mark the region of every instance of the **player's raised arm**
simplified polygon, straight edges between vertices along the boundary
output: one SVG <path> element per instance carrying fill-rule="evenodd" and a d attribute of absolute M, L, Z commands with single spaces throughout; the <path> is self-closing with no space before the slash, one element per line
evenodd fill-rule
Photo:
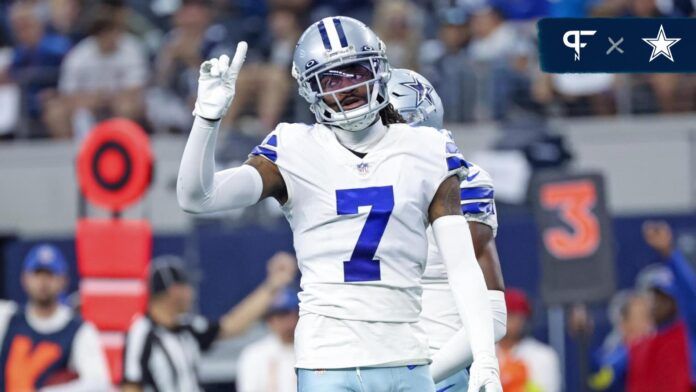
<path fill-rule="evenodd" d="M 452 175 L 441 184 L 432 201 L 429 210 L 429 219 L 432 225 L 434 236 L 446 265 L 451 288 L 460 314 L 469 333 L 474 360 L 472 367 L 469 388 L 469 392 L 478 392 L 482 387 L 487 391 L 502 391 L 499 376 L 498 362 L 495 356 L 492 315 L 488 300 L 487 290 L 481 269 L 476 261 L 476 257 L 468 223 L 461 212 L 459 179 Z"/>
<path fill-rule="evenodd" d="M 216 172 L 214 155 L 218 129 L 221 120 L 230 106 L 234 97 L 236 80 L 246 55 L 247 43 L 242 41 L 238 45 L 231 63 L 228 56 L 223 55 L 219 58 L 206 61 L 201 65 L 198 89 L 198 95 L 194 110 L 195 120 L 185 148 L 180 167 L 177 183 L 177 197 L 180 207 L 188 212 L 197 213 L 209 212 L 246 207 L 254 204 L 264 197 L 283 194 L 276 189 L 284 187 L 279 171 L 271 164 L 252 164 Z"/>

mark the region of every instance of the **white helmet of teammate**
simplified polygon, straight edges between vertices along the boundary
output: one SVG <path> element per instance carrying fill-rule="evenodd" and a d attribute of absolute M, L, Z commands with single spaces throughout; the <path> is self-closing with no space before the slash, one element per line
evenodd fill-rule
<path fill-rule="evenodd" d="M 310 109 L 315 115 L 317 122 L 328 125 L 336 126 L 349 131 L 358 131 L 366 128 L 376 120 L 380 110 L 388 105 L 387 83 L 390 76 L 390 68 L 385 55 L 385 44 L 364 23 L 348 17 L 339 16 L 325 18 L 307 28 L 297 43 L 293 58 L 292 74 L 299 84 L 299 92 L 310 104 Z M 363 88 L 367 91 L 365 97 L 344 94 Z M 338 95 L 345 95 L 340 100 Z"/>
<path fill-rule="evenodd" d="M 429 126 L 438 129 L 443 128 L 443 118 L 444 110 L 441 99 L 429 81 L 421 75 L 413 71 L 406 69 L 393 69 L 391 77 L 388 83 L 390 102 L 394 107 L 411 126 Z"/>

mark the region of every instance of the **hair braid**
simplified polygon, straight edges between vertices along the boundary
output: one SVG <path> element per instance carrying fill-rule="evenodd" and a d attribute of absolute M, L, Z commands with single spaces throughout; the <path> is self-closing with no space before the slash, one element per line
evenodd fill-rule
<path fill-rule="evenodd" d="M 407 123 L 405 119 L 401 115 L 393 106 L 390 102 L 389 104 L 378 112 L 384 125 L 387 125 L 399 123 Z"/>

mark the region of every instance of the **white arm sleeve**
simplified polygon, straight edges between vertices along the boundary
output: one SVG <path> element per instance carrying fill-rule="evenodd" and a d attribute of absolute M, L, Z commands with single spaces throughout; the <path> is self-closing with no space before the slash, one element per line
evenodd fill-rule
<path fill-rule="evenodd" d="M 487 290 L 483 274 L 476 260 L 475 253 L 467 220 L 462 215 L 448 215 L 436 219 L 432 224 L 434 237 L 446 266 L 450 287 L 465 328 L 469 334 L 472 354 L 475 361 L 478 357 L 495 357 L 495 353 L 492 314 L 488 299 Z"/>
<path fill-rule="evenodd" d="M 177 197 L 180 207 L 188 212 L 197 213 L 212 212 L 251 206 L 259 201 L 263 187 L 262 178 L 256 169 L 248 165 L 216 172 L 214 154 L 219 122 L 213 122 L 196 117 L 184 151 L 179 171 L 177 183 Z"/>
<path fill-rule="evenodd" d="M 90 392 L 111 391 L 108 366 L 98 333 L 94 326 L 88 323 L 84 323 L 78 331 L 73 341 L 71 357 L 68 366 L 78 374 L 78 379 L 64 384 L 42 388 L 40 392 Z"/>
<path fill-rule="evenodd" d="M 432 362 L 430 366 L 431 374 L 436 384 L 455 373 L 471 365 L 473 358 L 469 337 L 465 328 L 462 328 L 453 336 L 448 340 L 438 352 L 433 355 Z M 488 290 L 488 296 L 491 309 L 493 316 L 493 328 L 495 341 L 498 342 L 506 334 L 506 321 L 507 315 L 504 297 L 504 292 L 497 290 Z"/>

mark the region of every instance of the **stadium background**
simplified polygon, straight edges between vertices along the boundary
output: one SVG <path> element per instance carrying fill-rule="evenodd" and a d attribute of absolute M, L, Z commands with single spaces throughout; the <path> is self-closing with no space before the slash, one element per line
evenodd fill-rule
<path fill-rule="evenodd" d="M 446 105 L 446 122 L 467 157 L 490 170 L 496 182 L 499 228 L 497 242 L 507 286 L 527 290 L 534 305 L 532 333 L 543 341 L 549 341 L 549 317 L 541 297 L 538 236 L 526 184 L 545 171 L 594 171 L 604 175 L 614 241 L 617 290 L 632 287 L 640 269 L 658 259 L 642 241 L 640 226 L 648 218 L 665 218 L 675 229 L 679 246 L 696 261 L 696 126 L 694 77 L 690 75 L 554 76 L 541 74 L 536 63 L 535 20 L 544 16 L 690 16 L 694 9 L 692 2 L 673 0 L 585 0 L 335 1 L 312 0 L 118 1 L 39 0 L 22 2 L 31 6 L 31 11 L 13 9 L 9 1 L 0 5 L 0 244 L 0 293 L 3 298 L 23 301 L 18 278 L 23 257 L 32 245 L 45 240 L 57 244 L 74 263 L 76 220 L 82 208 L 75 173 L 75 153 L 91 126 L 108 117 L 128 115 L 149 132 L 156 161 L 152 185 L 144 201 L 126 211 L 125 217 L 146 217 L 154 225 L 153 255 L 179 254 L 198 272 L 198 310 L 206 316 L 217 317 L 248 293 L 262 279 L 266 261 L 276 250 L 292 250 L 291 232 L 273 201 L 244 211 L 193 218 L 178 209 L 175 194 L 176 173 L 190 123 L 198 64 L 205 58 L 230 51 L 239 39 L 249 40 L 250 52 L 239 85 L 234 111 L 225 121 L 225 130 L 218 144 L 218 158 L 225 167 L 241 160 L 277 121 L 311 121 L 304 101 L 298 97 L 289 72 L 289 58 L 298 35 L 310 22 L 327 15 L 340 14 L 355 17 L 371 25 L 387 44 L 391 65 L 418 70 L 432 81 Z M 102 74 L 109 82 L 69 83 L 71 71 L 64 61 L 81 41 L 103 31 L 129 31 L 134 37 L 140 59 L 124 65 L 139 76 L 125 92 L 119 72 Z M 213 384 L 232 381 L 235 352 L 260 333 L 259 328 L 242 339 L 221 345 L 204 367 L 204 379 Z M 113 95 L 125 94 L 139 104 L 132 107 L 104 104 L 89 108 L 91 117 L 78 110 L 75 96 L 102 91 L 105 85 Z M 565 383 L 567 391 L 580 391 L 578 343 L 565 332 Z M 596 326 L 589 346 L 598 346 L 610 328 L 605 301 L 589 304 Z M 32 39 L 31 28 L 46 45 L 36 57 L 22 51 Z M 90 57 L 81 58 L 82 72 L 93 74 Z M 73 263 L 71 291 L 77 290 L 79 283 Z M 90 215 L 107 216 L 102 210 L 87 206 Z"/>

